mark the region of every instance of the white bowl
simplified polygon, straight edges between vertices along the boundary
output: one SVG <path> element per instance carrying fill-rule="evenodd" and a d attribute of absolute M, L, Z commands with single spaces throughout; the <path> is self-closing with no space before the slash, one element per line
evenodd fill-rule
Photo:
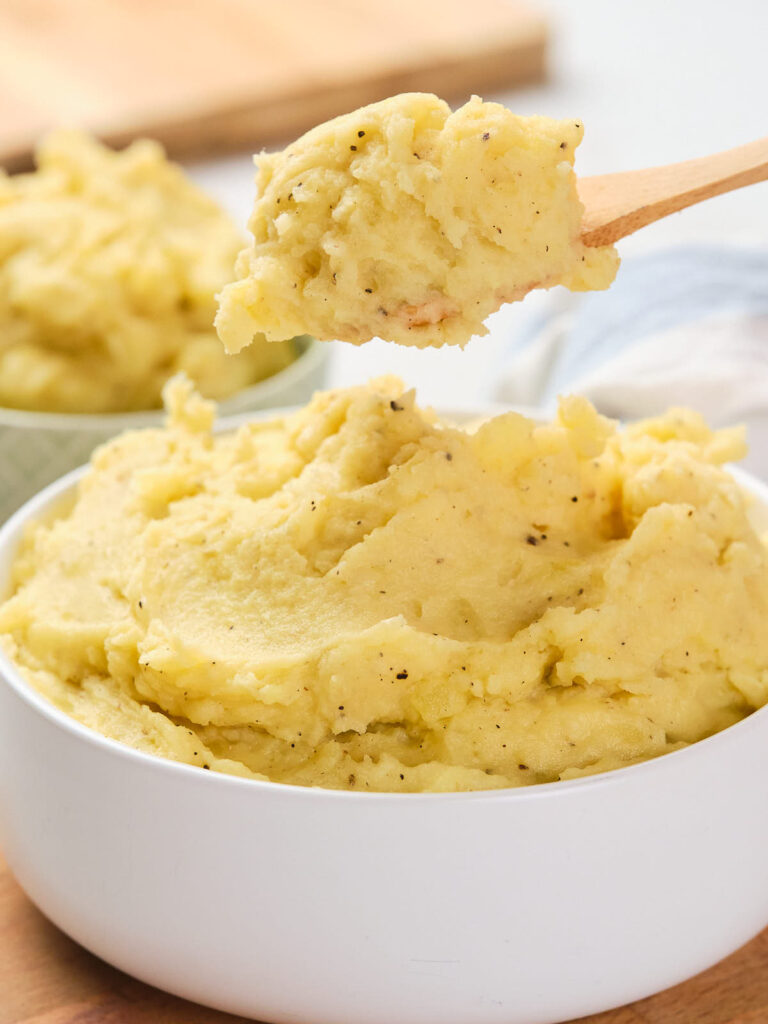
<path fill-rule="evenodd" d="M 165 417 L 162 410 L 106 414 L 73 414 L 37 412 L 0 407 L 0 523 L 25 501 L 50 482 L 88 460 L 95 447 L 125 430 L 161 426 Z M 218 403 L 221 418 L 272 407 L 304 403 L 324 383 L 328 347 L 308 337 L 297 338 L 298 357 L 286 368 Z"/>
<path fill-rule="evenodd" d="M 59 711 L 28 686 L 7 658 L 0 657 L 0 843 L 16 877 L 38 907 L 72 938 L 118 968 L 160 988 L 211 1006 L 266 1021 L 320 1024 L 549 1024 L 632 1001 L 684 980 L 730 953 L 768 925 L 768 707 L 703 742 L 645 763 L 594 777 L 519 790 L 415 795 L 336 792 L 239 779 L 148 756 L 91 732 Z M 0 593 L 7 591 L 9 567 L 25 523 L 50 514 L 73 490 L 79 471 L 43 491 L 0 530 Z M 768 489 L 743 473 L 737 476 L 759 499 L 758 512 L 768 511 Z"/>

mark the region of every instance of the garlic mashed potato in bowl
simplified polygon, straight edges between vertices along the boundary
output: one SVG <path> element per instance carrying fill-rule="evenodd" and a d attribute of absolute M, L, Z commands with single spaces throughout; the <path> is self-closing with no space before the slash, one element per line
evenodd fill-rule
<path fill-rule="evenodd" d="M 99 957 L 155 986 L 207 1005 L 264 1021 L 357 1024 L 552 1024 L 626 1003 L 682 981 L 732 952 L 768 924 L 768 713 L 765 696 L 764 549 L 755 532 L 768 527 L 768 488 L 720 466 L 742 448 L 738 435 L 709 432 L 698 417 L 678 413 L 620 432 L 581 401 L 566 401 L 556 422 L 539 426 L 513 413 L 492 419 L 473 434 L 442 425 L 394 381 L 318 396 L 311 408 L 213 437 L 210 406 L 177 390 L 169 428 L 119 438 L 96 454 L 94 465 L 49 487 L 0 529 L 0 578 L 8 655 L 0 651 L 0 844 L 17 880 L 52 921 Z M 422 563 L 431 584 L 419 590 L 410 567 Z M 497 785 L 503 776 L 509 785 L 463 792 L 413 791 Z M 360 782 L 340 774 L 354 758 Z"/>
<path fill-rule="evenodd" d="M 492 418 L 473 433 L 443 424 L 394 379 L 317 395 L 304 410 L 214 436 L 212 407 L 178 381 L 169 389 L 170 421 L 164 429 L 127 433 L 97 451 L 70 513 L 27 534 L 13 569 L 13 595 L 0 608 L 0 639 L 27 679 L 54 703 L 90 727 L 138 749 L 214 771 L 298 785 L 397 792 L 452 791 L 528 786 L 615 769 L 682 748 L 738 722 L 768 701 L 768 550 L 751 526 L 741 488 L 720 465 L 744 450 L 739 431 L 711 432 L 696 414 L 678 410 L 620 431 L 582 399 L 564 399 L 554 422 L 538 426 L 515 412 Z"/>
<path fill-rule="evenodd" d="M 239 229 L 217 204 L 188 179 L 180 167 L 168 161 L 158 143 L 146 139 L 114 152 L 83 133 L 61 130 L 47 137 L 37 150 L 37 170 L 28 174 L 0 175 L 0 406 L 44 412 L 98 414 L 148 410 L 161 407 L 162 386 L 175 372 L 186 372 L 209 398 L 222 399 L 284 368 L 295 357 L 289 341 L 269 345 L 257 338 L 252 357 L 232 359 L 226 357 L 212 327 L 218 293 L 233 276 L 235 259 L 242 242 Z"/>
<path fill-rule="evenodd" d="M 86 460 L 96 445 L 130 427 L 162 422 L 161 390 L 173 373 L 186 372 L 207 395 L 220 401 L 223 414 L 306 400 L 323 381 L 321 352 L 308 337 L 268 344 L 262 338 L 243 356 L 227 357 L 213 328 L 217 292 L 233 277 L 235 257 L 243 242 L 237 227 L 217 205 L 166 158 L 160 146 L 146 139 L 115 153 L 79 131 L 57 131 L 40 144 L 35 172 L 0 176 L 0 520 L 49 481 Z"/>

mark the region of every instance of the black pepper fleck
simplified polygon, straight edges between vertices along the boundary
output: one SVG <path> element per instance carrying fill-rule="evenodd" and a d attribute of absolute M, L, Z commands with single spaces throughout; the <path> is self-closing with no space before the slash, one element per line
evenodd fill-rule
<path fill-rule="evenodd" d="M 396 678 L 401 680 L 409 678 L 408 677 L 408 673 L 406 670 L 402 670 L 396 674 Z"/>
<path fill-rule="evenodd" d="M 525 542 L 532 546 L 537 546 L 538 542 L 536 537 L 532 535 L 528 535 Z"/>
<path fill-rule="evenodd" d="M 389 404 L 392 411 L 403 411 L 404 407 L 394 400 L 391 400 Z"/>

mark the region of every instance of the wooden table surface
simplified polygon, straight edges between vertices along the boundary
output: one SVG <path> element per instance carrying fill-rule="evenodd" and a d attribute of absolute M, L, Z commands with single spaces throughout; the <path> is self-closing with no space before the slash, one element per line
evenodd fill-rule
<path fill-rule="evenodd" d="M 546 17 L 529 0 L 352 0 L 282 0 L 278 3 L 239 0 L 5 0 L 0 5 L 0 164 L 13 168 L 27 165 L 37 138 L 57 124 L 84 126 L 118 145 L 145 133 L 162 141 L 173 155 L 206 155 L 235 150 L 256 151 L 269 141 L 289 139 L 329 117 L 399 91 L 433 91 L 455 100 L 543 78 L 547 33 Z"/>
<path fill-rule="evenodd" d="M 4 862 L 0 859 L 0 1024 L 236 1024 L 244 1019 L 201 1007 L 162 993 L 128 977 L 89 954 L 53 926 L 28 901 L 15 882 Z M 584 1018 L 580 1024 L 768 1024 L 768 930 L 718 966 L 682 985 L 621 1009 Z"/>

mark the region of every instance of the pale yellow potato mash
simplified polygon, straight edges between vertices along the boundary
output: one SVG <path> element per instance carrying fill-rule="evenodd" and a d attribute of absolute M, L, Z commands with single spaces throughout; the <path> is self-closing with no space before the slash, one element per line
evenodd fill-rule
<path fill-rule="evenodd" d="M 519 299 L 532 289 L 562 284 L 574 290 L 604 289 L 614 280 L 619 260 L 613 247 L 587 248 L 580 240 L 582 209 L 572 163 L 584 130 L 580 122 L 516 116 L 504 107 L 475 98 L 453 114 L 445 102 L 430 94 L 401 94 L 317 126 L 281 153 L 259 155 L 255 206 L 249 224 L 254 240 L 237 261 L 237 281 L 223 289 L 216 325 L 227 350 L 237 352 L 250 344 L 257 331 L 272 340 L 306 331 L 320 338 L 362 343 L 376 337 L 419 347 L 466 343 L 471 336 L 488 333 L 482 321 L 504 303 Z"/>
<path fill-rule="evenodd" d="M 301 412 L 212 436 L 213 408 L 178 382 L 171 390 L 168 429 L 128 433 L 98 450 L 71 509 L 29 531 L 13 567 L 13 595 L 0 608 L 2 643 L 33 686 L 82 723 L 138 749 L 202 768 L 277 782 L 362 791 L 443 791 L 525 786 L 619 768 L 688 745 L 738 721 L 768 701 L 768 551 L 749 524 L 741 490 L 720 464 L 744 450 L 739 432 L 712 433 L 697 415 L 680 410 L 620 431 L 581 398 L 564 399 L 555 421 L 541 427 L 513 412 L 494 418 L 472 433 L 446 425 L 415 407 L 413 394 L 391 379 L 319 395 Z"/>
<path fill-rule="evenodd" d="M 217 293 L 234 275 L 234 262 L 243 240 L 230 218 L 149 140 L 115 153 L 81 132 L 59 131 L 48 137 L 38 149 L 36 172 L 9 176 L 0 171 L 0 407 L 75 413 L 96 413 L 158 408 L 162 387 L 172 374 L 184 370 L 210 397 L 223 398 L 285 367 L 295 355 L 289 341 L 270 346 L 258 336 L 251 350 L 234 359 L 226 356 L 213 328 Z"/>

